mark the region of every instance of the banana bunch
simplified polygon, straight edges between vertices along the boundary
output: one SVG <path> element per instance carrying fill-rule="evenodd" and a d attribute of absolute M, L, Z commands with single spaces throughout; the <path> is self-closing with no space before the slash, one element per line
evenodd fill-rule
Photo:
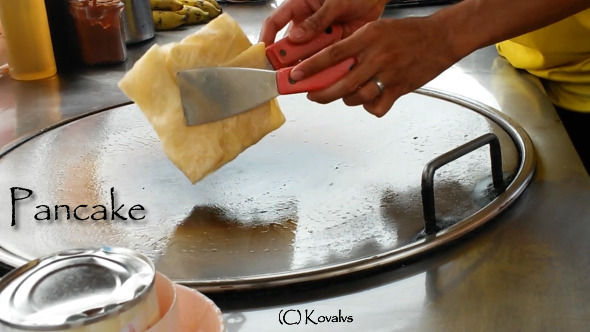
<path fill-rule="evenodd" d="M 216 0 L 150 0 L 153 20 L 157 30 L 167 30 L 174 29 L 183 25 L 199 24 L 207 22 L 221 14 L 222 10 Z"/>

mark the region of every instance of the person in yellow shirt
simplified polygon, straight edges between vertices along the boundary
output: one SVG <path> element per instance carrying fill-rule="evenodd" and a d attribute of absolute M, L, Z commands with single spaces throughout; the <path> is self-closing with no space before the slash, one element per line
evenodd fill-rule
<path fill-rule="evenodd" d="M 308 99 L 321 103 L 328 103 L 341 98 L 347 105 L 362 105 L 369 112 L 379 117 L 384 115 L 399 97 L 422 86 L 461 59 L 479 48 L 496 44 L 499 54 L 505 57 L 514 67 L 526 70 L 541 78 L 548 95 L 554 104 L 587 170 L 590 169 L 590 47 L 590 0 L 465 0 L 445 7 L 429 16 L 398 19 L 379 19 L 389 0 L 286 0 L 265 20 L 259 40 L 269 44 L 273 42 L 278 31 L 291 22 L 288 38 L 295 43 L 301 43 L 309 40 L 326 29 L 332 22 L 344 25 L 345 38 L 297 65 L 291 73 L 291 79 L 298 81 L 353 56 L 357 58 L 357 65 L 340 81 L 325 89 L 308 93 Z"/>
<path fill-rule="evenodd" d="M 547 94 L 554 105 L 587 170 L 590 170 L 590 19 L 590 9 L 586 9 L 565 19 L 506 41 L 502 41 L 496 45 L 499 54 L 507 59 L 514 67 L 525 70 L 540 78 Z"/>

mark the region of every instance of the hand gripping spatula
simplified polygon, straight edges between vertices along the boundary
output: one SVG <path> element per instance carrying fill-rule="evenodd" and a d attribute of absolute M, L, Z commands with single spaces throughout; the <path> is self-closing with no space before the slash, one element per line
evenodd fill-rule
<path fill-rule="evenodd" d="M 313 76 L 298 82 L 291 81 L 289 75 L 293 67 L 282 68 L 277 71 L 247 68 L 219 67 L 203 68 L 181 71 L 176 74 L 186 121 L 189 126 L 202 124 L 217 121 L 251 109 L 264 103 L 282 94 L 289 94 L 313 91 L 324 88 L 340 80 L 356 62 L 354 58 L 350 58 Z M 274 66 L 291 65 L 340 39 L 342 35 L 341 27 L 337 26 L 337 33 L 333 26 L 328 37 L 323 34 L 311 42 L 301 45 L 292 44 L 285 39 L 271 45 L 266 49 L 269 62 Z M 320 43 L 317 39 L 322 38 Z"/>
<path fill-rule="evenodd" d="M 308 92 L 324 88 L 340 80 L 352 67 L 355 63 L 354 59 L 350 58 L 311 77 L 297 82 L 292 82 L 289 77 L 292 67 L 281 69 L 277 71 L 257 69 L 220 67 L 197 69 L 178 72 L 177 76 L 184 112 L 188 125 L 197 125 L 215 121 L 235 115 L 263 104 L 280 95 Z"/>

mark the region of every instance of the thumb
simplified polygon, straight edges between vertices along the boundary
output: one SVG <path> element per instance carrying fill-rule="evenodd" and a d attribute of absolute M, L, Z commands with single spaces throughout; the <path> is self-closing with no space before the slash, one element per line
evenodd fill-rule
<path fill-rule="evenodd" d="M 326 1 L 316 12 L 304 20 L 293 25 L 289 32 L 289 39 L 296 43 L 300 43 L 309 41 L 320 34 L 332 24 L 339 15 L 339 9 L 332 6 L 333 1 Z"/>

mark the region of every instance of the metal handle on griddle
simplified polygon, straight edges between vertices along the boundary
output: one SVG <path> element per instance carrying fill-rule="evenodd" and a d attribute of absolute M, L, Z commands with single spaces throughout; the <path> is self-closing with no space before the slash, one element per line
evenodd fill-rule
<path fill-rule="evenodd" d="M 436 223 L 434 189 L 434 174 L 437 169 L 477 149 L 487 144 L 490 144 L 490 150 L 491 168 L 494 187 L 499 192 L 503 192 L 505 188 L 505 184 L 503 178 L 501 149 L 498 137 L 492 133 L 487 133 L 469 142 L 443 154 L 427 163 L 422 174 L 422 181 L 421 190 L 425 223 L 425 231 L 426 235 L 430 235 L 435 234 L 438 230 Z"/>

